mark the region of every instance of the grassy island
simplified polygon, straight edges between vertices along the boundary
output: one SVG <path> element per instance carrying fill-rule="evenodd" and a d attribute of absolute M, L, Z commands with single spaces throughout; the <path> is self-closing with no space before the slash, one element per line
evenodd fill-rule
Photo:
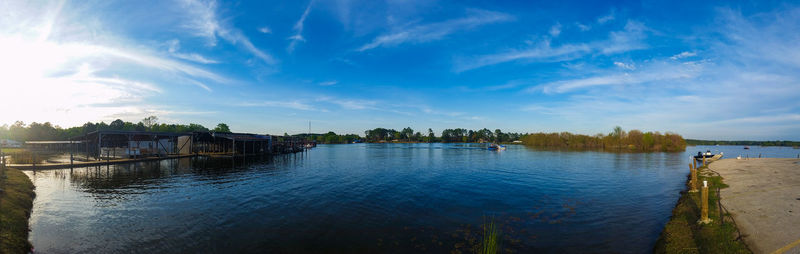
<path fill-rule="evenodd" d="M 525 145 L 537 147 L 577 149 L 594 149 L 613 150 L 637 152 L 677 152 L 684 151 L 686 146 L 686 142 L 681 135 L 668 132 L 664 134 L 657 132 L 644 132 L 637 130 L 625 131 L 620 127 L 616 127 L 609 135 L 599 134 L 591 136 L 566 132 L 556 133 L 536 133 L 523 135 L 520 139 Z"/>

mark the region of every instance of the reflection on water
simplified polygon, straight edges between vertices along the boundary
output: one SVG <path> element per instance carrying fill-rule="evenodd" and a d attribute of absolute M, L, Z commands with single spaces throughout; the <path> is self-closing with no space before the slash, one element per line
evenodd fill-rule
<path fill-rule="evenodd" d="M 322 145 L 306 153 L 268 157 L 226 158 L 189 158 L 122 165 L 26 172 L 35 183 L 37 195 L 31 220 L 31 240 L 39 253 L 108 253 L 123 252 L 146 253 L 189 253 L 268 252 L 291 253 L 343 252 L 392 253 L 447 252 L 468 253 L 479 248 L 483 224 L 491 218 L 502 232 L 503 249 L 513 252 L 612 252 L 635 253 L 650 252 L 677 199 L 687 172 L 688 156 L 702 147 L 689 147 L 685 153 L 618 153 L 536 150 L 511 145 L 507 151 L 487 151 L 473 144 L 355 144 L 351 145 Z M 796 151 L 755 147 L 748 152 L 773 157 L 793 157 Z M 707 147 L 734 156 L 741 147 Z"/>

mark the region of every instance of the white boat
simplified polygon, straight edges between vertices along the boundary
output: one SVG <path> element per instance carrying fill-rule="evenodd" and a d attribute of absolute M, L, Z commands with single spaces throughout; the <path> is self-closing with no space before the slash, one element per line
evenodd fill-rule
<path fill-rule="evenodd" d="M 487 149 L 490 150 L 505 150 L 506 148 L 505 146 L 493 143 L 492 144 L 491 143 Z"/>

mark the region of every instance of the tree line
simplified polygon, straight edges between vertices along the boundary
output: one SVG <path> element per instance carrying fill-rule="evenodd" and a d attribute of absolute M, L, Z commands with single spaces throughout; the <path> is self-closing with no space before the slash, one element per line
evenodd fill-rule
<path fill-rule="evenodd" d="M 601 133 L 591 136 L 566 132 L 556 133 L 539 133 L 527 134 L 520 138 L 523 144 L 539 147 L 579 149 L 595 149 L 637 151 L 654 151 L 671 152 L 684 151 L 687 143 L 681 135 L 668 132 L 664 134 L 657 132 L 644 132 L 637 130 L 624 131 L 621 127 L 617 126 L 612 132 L 606 135 Z"/>
<path fill-rule="evenodd" d="M 399 131 L 393 129 L 377 128 L 365 131 L 365 136 L 364 140 L 368 142 L 394 141 L 405 142 L 499 142 L 510 142 L 518 139 L 523 135 L 519 133 L 505 133 L 498 129 L 492 131 L 486 128 L 478 130 L 471 130 L 459 128 L 453 129 L 444 129 L 438 137 L 430 127 L 426 132 L 414 131 L 411 127 L 406 127 Z"/>
<path fill-rule="evenodd" d="M 687 145 L 733 145 L 756 146 L 787 146 L 796 147 L 800 146 L 800 141 L 782 141 L 778 140 L 774 141 L 724 141 L 706 140 L 686 139 Z"/>
<path fill-rule="evenodd" d="M 205 132 L 209 131 L 230 133 L 231 132 L 227 124 L 220 123 L 213 129 L 209 129 L 199 124 L 191 123 L 187 125 L 183 124 L 174 124 L 158 123 L 158 118 L 154 115 L 141 120 L 137 123 L 128 122 L 118 119 L 108 123 L 103 122 L 97 123 L 88 122 L 81 126 L 66 128 L 62 128 L 49 122 L 41 123 L 34 122 L 26 125 L 24 122 L 18 121 L 11 125 L 4 125 L 0 126 L 0 139 L 7 139 L 19 141 L 68 140 L 70 138 L 101 130 L 145 131 L 154 132 Z"/>
<path fill-rule="evenodd" d="M 416 131 L 409 127 L 400 130 L 381 128 L 366 130 L 363 137 L 356 134 L 346 134 L 342 135 L 331 132 L 323 134 L 300 134 L 292 136 L 325 144 L 336 144 L 358 142 L 442 142 L 450 143 L 459 142 L 492 142 L 501 143 L 519 140 L 526 145 L 538 147 L 581 149 L 612 149 L 634 151 L 684 151 L 687 143 L 680 135 L 668 132 L 664 134 L 657 132 L 644 132 L 637 130 L 625 131 L 618 126 L 608 134 L 598 134 L 591 136 L 566 132 L 556 133 L 535 133 L 527 134 L 502 132 L 499 128 L 492 131 L 488 129 L 471 130 L 460 128 L 443 130 L 438 137 L 430 127 L 424 132 Z M 107 124 L 103 122 L 97 123 L 88 122 L 81 126 L 62 128 L 49 122 L 41 123 L 34 122 L 28 125 L 18 121 L 11 125 L 0 126 L 0 139 L 8 139 L 20 141 L 63 140 L 100 130 L 146 131 L 155 132 L 231 132 L 227 124 L 219 123 L 214 129 L 209 129 L 200 124 L 174 124 L 158 123 L 158 118 L 152 115 L 136 123 L 128 122 L 118 119 Z M 773 145 L 798 146 L 800 142 L 784 141 L 717 141 L 689 140 L 690 144 L 705 145 L 725 144 L 738 145 Z"/>

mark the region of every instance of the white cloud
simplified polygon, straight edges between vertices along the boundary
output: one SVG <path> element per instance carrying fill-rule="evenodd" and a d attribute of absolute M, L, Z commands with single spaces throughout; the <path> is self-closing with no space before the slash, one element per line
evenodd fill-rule
<path fill-rule="evenodd" d="M 214 64 L 219 63 L 218 61 L 209 59 L 201 55 L 194 53 L 182 53 L 178 52 L 180 45 L 180 40 L 174 39 L 167 42 L 168 46 L 169 46 L 168 50 L 171 55 L 177 58 L 204 64 Z"/>
<path fill-rule="evenodd" d="M 683 58 L 692 57 L 698 55 L 694 52 L 689 52 L 685 51 L 670 57 L 670 58 L 674 60 L 683 59 Z"/>
<path fill-rule="evenodd" d="M 614 65 L 624 69 L 630 70 L 634 70 L 637 68 L 632 64 L 628 64 L 621 62 L 614 62 Z"/>
<path fill-rule="evenodd" d="M 350 99 L 345 99 L 330 97 L 325 96 L 317 99 L 317 101 L 324 102 L 332 103 L 338 105 L 344 109 L 357 110 L 362 110 L 366 109 L 377 110 L 376 106 L 379 102 L 370 100 Z"/>
<path fill-rule="evenodd" d="M 609 14 L 601 17 L 597 19 L 597 23 L 602 24 L 615 20 L 615 12 L 613 9 Z"/>
<path fill-rule="evenodd" d="M 3 73 L 0 77 L 0 91 L 7 91 L 0 100 L 0 107 L 20 109 L 4 112 L 0 122 L 20 120 L 27 122 L 37 121 L 42 122 L 47 121 L 67 127 L 81 124 L 90 121 L 98 121 L 124 116 L 129 112 L 144 112 L 148 110 L 158 110 L 165 113 L 186 112 L 169 105 L 151 103 L 151 99 L 167 91 L 163 84 L 184 84 L 198 86 L 205 90 L 211 90 L 205 82 L 229 84 L 230 80 L 213 72 L 162 56 L 163 50 L 147 48 L 141 45 L 130 44 L 124 39 L 119 39 L 108 33 L 101 36 L 89 32 L 102 26 L 101 21 L 85 22 L 87 17 L 64 1 L 57 4 L 43 6 L 21 1 L 12 3 L 6 10 L 16 15 L 0 15 L 0 69 Z M 176 44 L 172 52 L 178 53 Z M 122 119 L 135 120 L 129 116 Z"/>
<path fill-rule="evenodd" d="M 589 31 L 591 28 L 591 26 L 582 24 L 577 22 L 574 24 L 577 26 L 579 30 L 584 31 Z"/>
<path fill-rule="evenodd" d="M 653 82 L 670 81 L 676 82 L 682 79 L 691 79 L 699 76 L 704 67 L 702 63 L 692 64 L 677 64 L 661 61 L 651 63 L 643 68 L 633 72 L 626 72 L 620 73 L 616 71 L 609 71 L 605 74 L 585 78 L 556 81 L 533 87 L 526 90 L 530 92 L 541 91 L 548 94 L 572 92 L 572 91 L 604 86 L 615 86 L 644 84 Z M 626 63 L 614 62 L 624 66 L 628 66 Z M 626 68 L 626 71 L 634 70 Z"/>
<path fill-rule="evenodd" d="M 558 24 L 552 26 L 549 31 L 549 34 L 553 37 L 557 37 L 560 35 L 561 31 L 561 27 L 562 27 L 560 23 L 556 23 Z"/>
<path fill-rule="evenodd" d="M 234 45 L 238 45 L 258 58 L 268 64 L 276 64 L 277 62 L 272 56 L 256 47 L 252 43 L 242 32 L 237 29 L 230 27 L 226 24 L 222 23 L 217 15 L 217 2 L 213 0 L 204 1 L 202 0 L 181 0 L 184 9 L 188 15 L 187 22 L 184 27 L 192 31 L 195 36 L 203 37 L 207 38 L 209 45 L 214 47 L 217 43 L 217 36 L 225 40 Z"/>
<path fill-rule="evenodd" d="M 643 42 L 646 37 L 645 33 L 648 29 L 643 24 L 633 21 L 629 21 L 626 25 L 624 30 L 611 32 L 607 39 L 593 42 L 565 44 L 554 47 L 551 46 L 550 41 L 545 40 L 531 47 L 520 50 L 513 50 L 501 53 L 486 55 L 471 59 L 462 59 L 456 63 L 455 70 L 459 72 L 512 61 L 527 59 L 527 60 L 543 62 L 555 62 L 571 60 L 593 53 L 610 54 L 615 54 L 635 50 L 643 49 L 648 46 Z"/>
<path fill-rule="evenodd" d="M 318 111 L 318 109 L 309 104 L 303 102 L 297 101 L 260 101 L 256 102 L 248 102 L 237 104 L 238 106 L 249 107 L 276 107 L 294 109 L 298 110 L 313 111 Z"/>
<path fill-rule="evenodd" d="M 800 89 L 800 78 L 797 74 L 800 69 L 800 50 L 795 45 L 800 35 L 786 32 L 800 29 L 800 8 L 744 16 L 738 12 L 722 9 L 716 23 L 699 32 L 703 34 L 719 34 L 722 38 L 711 38 L 696 45 L 709 59 L 682 62 L 673 60 L 689 58 L 698 55 L 693 51 L 682 52 L 673 56 L 645 60 L 634 69 L 609 69 L 574 74 L 582 77 L 557 80 L 528 88 L 527 92 L 542 92 L 541 96 L 560 98 L 552 101 L 523 105 L 520 110 L 563 125 L 580 126 L 609 126 L 620 125 L 627 128 L 676 131 L 686 137 L 712 139 L 797 139 L 800 128 Z M 628 64 L 621 62 L 617 66 L 623 67 Z"/>
<path fill-rule="evenodd" d="M 338 81 L 334 80 L 330 81 L 320 82 L 319 85 L 321 86 L 332 86 L 338 84 Z"/>
<path fill-rule="evenodd" d="M 380 47 L 395 46 L 406 43 L 421 43 L 439 40 L 449 35 L 459 31 L 471 29 L 481 25 L 509 21 L 514 19 L 513 16 L 503 13 L 491 11 L 473 9 L 468 11 L 468 16 L 463 18 L 454 19 L 440 22 L 401 28 L 396 29 L 390 33 L 379 36 L 375 38 L 370 42 L 358 48 L 358 51 L 364 51 Z"/>
<path fill-rule="evenodd" d="M 304 23 L 306 19 L 310 12 L 312 5 L 314 2 L 313 0 L 308 3 L 306 8 L 300 18 L 296 23 L 293 28 L 296 33 L 288 38 L 291 41 L 287 49 L 289 53 L 293 52 L 298 42 L 304 42 L 306 41 L 302 34 L 304 29 Z"/>
<path fill-rule="evenodd" d="M 265 34 L 271 34 L 272 32 L 272 31 L 269 27 L 265 26 L 260 28 L 259 27 L 258 31 Z"/>

